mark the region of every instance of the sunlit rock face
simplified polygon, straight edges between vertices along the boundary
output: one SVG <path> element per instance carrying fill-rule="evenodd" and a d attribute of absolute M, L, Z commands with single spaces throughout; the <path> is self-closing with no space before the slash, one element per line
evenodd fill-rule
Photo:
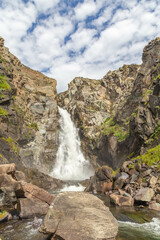
<path fill-rule="evenodd" d="M 125 65 L 117 70 L 108 72 L 102 79 L 98 80 L 89 79 L 77 77 L 69 85 L 68 90 L 58 95 L 58 104 L 68 110 L 71 114 L 72 118 L 80 130 L 80 135 L 85 156 L 89 158 L 94 165 L 101 164 L 99 165 L 107 164 L 115 169 L 119 167 L 131 154 L 133 156 L 143 152 L 145 148 L 157 145 L 159 141 L 159 119 L 160 111 L 158 106 L 160 106 L 160 49 L 160 38 L 151 41 L 144 49 L 142 57 L 142 65 Z"/>
<path fill-rule="evenodd" d="M 41 73 L 33 70 L 25 66 L 13 55 L 9 51 L 4 45 L 4 40 L 0 37 L 0 77 L 1 75 L 0 95 L 0 159 L 2 163 L 15 162 L 20 165 L 23 165 L 27 167 L 36 168 L 42 172 L 49 173 L 56 158 L 57 146 L 58 111 L 57 109 L 56 94 L 56 80 L 47 77 Z"/>

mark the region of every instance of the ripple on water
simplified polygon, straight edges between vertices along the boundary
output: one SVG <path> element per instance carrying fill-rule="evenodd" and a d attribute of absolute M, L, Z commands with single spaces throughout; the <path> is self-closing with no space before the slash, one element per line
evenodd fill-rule
<path fill-rule="evenodd" d="M 159 240 L 160 238 L 160 218 L 153 218 L 151 222 L 149 222 L 141 224 L 131 222 L 127 222 L 119 221 L 119 238 L 116 240 L 125 240 L 123 239 L 130 240 Z"/>

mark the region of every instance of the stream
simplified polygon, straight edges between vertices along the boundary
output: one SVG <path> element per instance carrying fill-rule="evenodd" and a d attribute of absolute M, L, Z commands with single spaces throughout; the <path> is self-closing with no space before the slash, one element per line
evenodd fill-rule
<path fill-rule="evenodd" d="M 102 201 L 104 201 L 105 205 L 109 207 L 112 213 L 118 221 L 119 227 L 118 235 L 116 240 L 160 240 L 160 212 L 153 211 L 149 210 L 145 207 L 144 208 L 132 207 L 119 207 L 111 205 L 107 196 L 103 195 L 97 195 Z M 47 237 L 38 232 L 38 227 L 42 223 L 43 218 L 38 218 L 38 225 L 35 227 L 32 219 L 28 220 L 14 220 L 4 223 L 0 223 L 0 239 L 3 240 L 46 240 Z M 70 181 L 68 185 L 67 181 L 63 188 L 59 192 L 64 191 L 83 191 L 84 187 L 79 183 L 73 184 L 72 185 Z M 53 193 L 58 194 L 58 191 Z"/>

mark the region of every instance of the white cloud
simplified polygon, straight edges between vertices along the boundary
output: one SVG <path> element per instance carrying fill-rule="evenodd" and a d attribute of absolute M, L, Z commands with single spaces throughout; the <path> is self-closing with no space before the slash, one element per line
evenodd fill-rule
<path fill-rule="evenodd" d="M 137 0 L 128 1 L 124 0 L 108 0 L 85 0 L 81 2 L 74 8 L 68 6 L 68 2 L 61 0 L 29 0 L 26 4 L 21 0 L 1 0 L 2 4 L 0 8 L 0 35 L 6 40 L 6 44 L 10 49 L 22 62 L 31 67 L 40 71 L 47 69 L 46 74 L 57 79 L 59 91 L 65 90 L 69 82 L 76 76 L 80 76 L 98 79 L 105 75 L 108 70 L 117 68 L 124 64 L 135 63 L 141 63 L 141 58 L 142 50 L 148 41 L 159 35 L 160 29 L 159 13 L 160 11 L 160 4 L 155 0 L 150 1 L 146 0 L 137 1 Z M 87 17 L 91 17 L 90 23 L 86 22 Z M 70 52 L 75 53 L 71 57 Z M 84 52 L 80 51 L 84 48 Z"/>

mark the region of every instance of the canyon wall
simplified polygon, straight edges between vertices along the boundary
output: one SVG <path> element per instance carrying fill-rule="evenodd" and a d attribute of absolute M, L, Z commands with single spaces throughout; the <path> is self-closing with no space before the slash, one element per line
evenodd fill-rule
<path fill-rule="evenodd" d="M 107 164 L 115 169 L 121 166 L 124 161 L 133 156 L 143 153 L 146 149 L 156 145 L 160 142 L 160 122 L 159 118 L 160 114 L 160 38 L 151 41 L 143 50 L 142 61 L 142 65 L 125 65 L 117 70 L 108 72 L 103 78 L 99 80 L 88 79 L 77 77 L 70 83 L 67 91 L 58 95 L 58 104 L 62 107 L 66 108 L 71 114 L 72 118 L 80 130 L 80 134 L 82 142 L 82 147 L 85 154 L 95 165 L 99 164 L 102 165 Z"/>
<path fill-rule="evenodd" d="M 58 144 L 57 139 L 58 131 L 58 114 L 56 96 L 57 96 L 56 87 L 56 80 L 47 77 L 41 73 L 33 70 L 25 66 L 13 55 L 9 51 L 4 45 L 4 40 L 0 37 L 0 163 L 15 162 L 20 167 L 24 166 L 31 168 L 36 168 L 45 173 L 49 173 L 53 166 L 55 160 Z"/>

